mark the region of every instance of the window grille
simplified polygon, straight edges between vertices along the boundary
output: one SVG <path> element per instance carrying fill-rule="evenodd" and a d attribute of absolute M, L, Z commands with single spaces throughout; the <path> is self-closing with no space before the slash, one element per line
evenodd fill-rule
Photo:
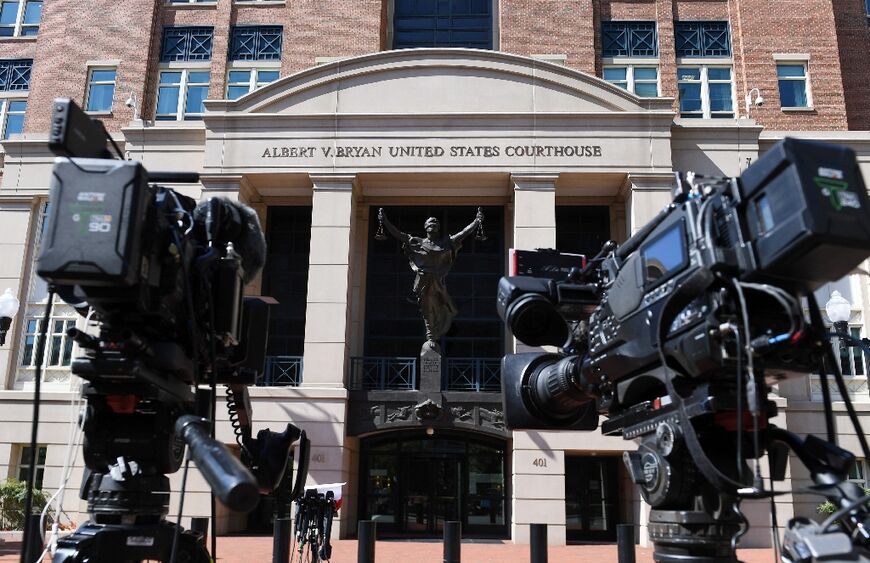
<path fill-rule="evenodd" d="M 604 21 L 602 25 L 602 57 L 658 57 L 656 25 L 655 21 Z"/>
<path fill-rule="evenodd" d="M 29 83 L 31 75 L 32 63 L 32 59 L 22 59 L 20 60 L 0 60 L 0 91 L 24 91 L 29 90 Z"/>
<path fill-rule="evenodd" d="M 161 62 L 211 60 L 213 38 L 213 27 L 165 27 L 162 47 Z"/>
<path fill-rule="evenodd" d="M 394 40 L 392 47 L 396 49 L 422 47 L 462 47 L 486 49 L 493 49 L 493 21 L 492 0 L 395 0 L 393 23 Z"/>
<path fill-rule="evenodd" d="M 728 21 L 676 21 L 675 26 L 676 50 L 677 57 L 731 57 L 730 32 Z"/>
<path fill-rule="evenodd" d="M 283 30 L 281 26 L 235 26 L 232 31 L 231 46 L 229 54 L 230 60 L 280 60 L 281 56 Z"/>

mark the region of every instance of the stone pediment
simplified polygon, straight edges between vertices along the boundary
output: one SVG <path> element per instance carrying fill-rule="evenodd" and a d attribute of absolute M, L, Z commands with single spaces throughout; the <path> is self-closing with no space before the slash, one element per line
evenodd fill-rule
<path fill-rule="evenodd" d="M 672 112 L 672 98 L 639 98 L 596 77 L 557 65 L 503 52 L 465 49 L 409 49 L 375 53 L 325 64 L 281 79 L 236 100 L 210 100 L 205 103 L 208 112 L 206 116 L 276 114 L 304 116 L 331 115 L 388 115 L 570 113 L 619 113 Z"/>

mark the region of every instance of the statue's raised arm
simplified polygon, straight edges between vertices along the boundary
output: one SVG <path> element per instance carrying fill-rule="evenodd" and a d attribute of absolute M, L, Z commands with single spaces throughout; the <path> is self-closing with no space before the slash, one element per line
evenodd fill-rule
<path fill-rule="evenodd" d="M 400 241 L 406 241 L 410 236 L 400 231 L 389 221 L 385 212 L 383 208 L 379 208 L 378 214 L 378 218 L 380 222 L 385 228 L 389 234 Z"/>
<path fill-rule="evenodd" d="M 457 234 L 450 236 L 453 241 L 461 243 L 468 237 L 475 232 L 475 230 L 482 224 L 484 217 L 481 208 L 478 208 L 476 216 L 473 221 Z"/>

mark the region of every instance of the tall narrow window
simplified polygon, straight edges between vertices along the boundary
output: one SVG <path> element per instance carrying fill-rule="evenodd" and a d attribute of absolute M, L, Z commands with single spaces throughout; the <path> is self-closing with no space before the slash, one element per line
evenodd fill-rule
<path fill-rule="evenodd" d="M 112 110 L 113 100 L 116 82 L 116 68 L 92 68 L 89 73 L 88 87 L 86 97 L 86 110 L 90 112 L 108 112 Z"/>
<path fill-rule="evenodd" d="M 10 139 L 12 135 L 19 134 L 23 132 L 24 119 L 27 105 L 27 101 L 23 99 L 4 99 L 0 101 L 0 124 L 2 124 L 2 139 Z"/>
<path fill-rule="evenodd" d="M 394 0 L 394 9 L 392 31 L 394 49 L 422 47 L 461 47 L 485 49 L 493 49 L 493 0 Z"/>
<path fill-rule="evenodd" d="M 807 70 L 805 63 L 781 63 L 777 65 L 777 74 L 781 107 L 785 109 L 790 108 L 806 108 L 810 106 Z"/>
<path fill-rule="evenodd" d="M 30 446 L 21 445 L 19 448 L 19 455 L 17 477 L 18 481 L 26 482 L 30 474 L 32 451 Z M 43 488 L 44 473 L 47 451 L 47 446 L 37 446 L 37 452 L 35 468 L 34 488 L 40 490 Z"/>
<path fill-rule="evenodd" d="M 38 32 L 42 14 L 43 0 L 5 0 L 0 3 L 0 37 L 36 36 Z"/>

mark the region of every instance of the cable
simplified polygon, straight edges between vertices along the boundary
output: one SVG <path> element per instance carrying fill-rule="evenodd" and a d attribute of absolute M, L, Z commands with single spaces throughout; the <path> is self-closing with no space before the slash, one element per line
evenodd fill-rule
<path fill-rule="evenodd" d="M 736 452 L 737 474 L 740 481 L 745 483 L 744 467 L 742 451 L 743 433 L 743 381 L 741 344 L 740 331 L 735 326 L 735 332 L 737 352 L 737 375 L 736 379 L 737 385 L 736 397 L 737 403 L 736 410 L 737 414 L 736 419 L 736 431 L 737 435 L 736 444 Z"/>
<path fill-rule="evenodd" d="M 826 533 L 828 528 L 836 521 L 859 506 L 868 502 L 870 502 L 870 493 L 852 502 L 838 510 L 832 514 L 822 522 L 820 526 L 823 533 Z"/>
<path fill-rule="evenodd" d="M 758 458 L 760 457 L 759 426 L 758 385 L 754 370 L 754 352 L 750 343 L 752 339 L 750 330 L 749 317 L 745 296 L 740 282 L 736 278 L 731 280 L 737 292 L 740 305 L 745 334 L 748 375 L 746 392 L 748 405 L 753 422 L 753 455 L 755 471 L 753 487 L 757 489 L 763 489 Z"/>
<path fill-rule="evenodd" d="M 41 392 L 42 367 L 47 335 L 48 326 L 52 313 L 55 290 L 54 285 L 49 285 L 46 304 L 36 343 L 34 397 L 30 446 L 31 450 L 30 465 L 27 482 L 24 514 L 25 520 L 21 551 L 21 561 L 27 561 L 28 552 L 28 545 L 31 540 L 31 535 L 39 531 L 31 530 L 30 519 L 33 506 L 33 490 L 36 472 L 37 452 L 37 446 Z M 39 540 L 41 547 L 43 543 L 42 534 L 40 533 Z"/>

